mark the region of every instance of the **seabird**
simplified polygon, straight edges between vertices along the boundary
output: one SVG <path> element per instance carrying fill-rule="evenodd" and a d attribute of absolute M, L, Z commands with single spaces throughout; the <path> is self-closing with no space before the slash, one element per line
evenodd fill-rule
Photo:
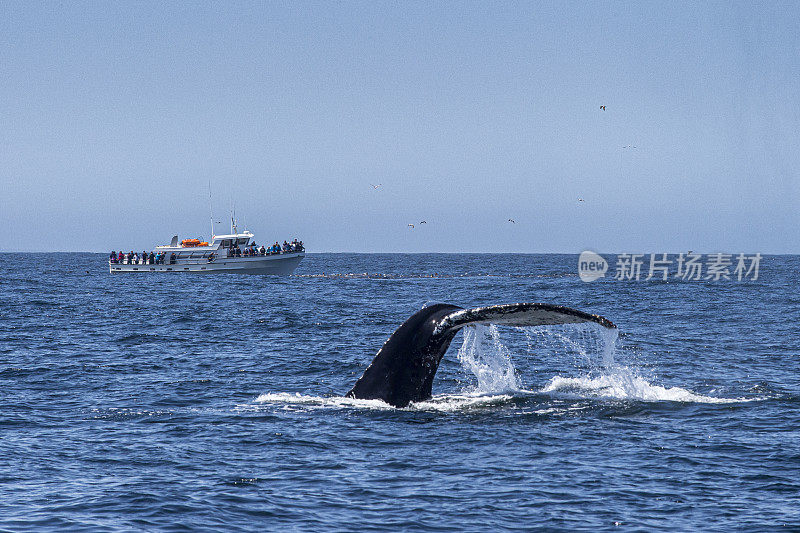
<path fill-rule="evenodd" d="M 371 186 L 374 188 L 372 189 L 377 189 L 383 184 L 379 184 L 377 185 L 371 184 Z"/>
<path fill-rule="evenodd" d="M 507 220 L 512 223 L 516 223 L 514 222 L 516 221 L 510 218 Z"/>
<path fill-rule="evenodd" d="M 603 106 L 600 106 L 600 109 L 604 111 L 606 110 L 606 106 L 605 105 L 601 105 Z"/>
<path fill-rule="evenodd" d="M 408 224 L 408 228 L 409 227 L 413 229 L 415 227 L 414 224 Z"/>

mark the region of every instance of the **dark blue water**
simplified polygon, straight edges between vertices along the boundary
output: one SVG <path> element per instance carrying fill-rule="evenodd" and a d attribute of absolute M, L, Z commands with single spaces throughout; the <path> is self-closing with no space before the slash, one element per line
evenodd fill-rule
<path fill-rule="evenodd" d="M 576 273 L 577 256 L 393 255 L 310 254 L 292 277 L 160 275 L 109 275 L 102 254 L 0 254 L 0 529 L 175 530 L 180 529 L 307 530 L 428 530 L 631 529 L 708 530 L 800 528 L 800 257 L 765 257 L 757 282 L 581 282 Z M 378 403 L 341 399 L 391 332 L 412 313 L 433 300 L 468 306 L 525 301 L 554 302 L 607 316 L 622 332 L 614 347 L 598 331 L 586 326 L 525 330 L 485 327 L 457 337 L 439 369 L 432 400 L 400 411 Z"/>

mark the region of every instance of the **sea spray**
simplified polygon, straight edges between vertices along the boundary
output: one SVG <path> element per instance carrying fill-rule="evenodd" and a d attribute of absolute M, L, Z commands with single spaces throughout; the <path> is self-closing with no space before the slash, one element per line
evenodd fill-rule
<path fill-rule="evenodd" d="M 541 360 L 561 359 L 563 355 L 571 355 L 573 360 L 570 366 L 592 370 L 598 368 L 601 363 L 606 367 L 614 366 L 614 354 L 617 337 L 617 329 L 600 328 L 592 324 L 569 324 L 571 325 L 550 326 L 499 328 L 495 325 L 480 325 L 464 328 L 464 340 L 458 352 L 458 358 L 464 371 L 473 375 L 478 382 L 470 392 L 480 394 L 500 393 L 519 390 L 522 386 L 520 377 L 511 357 L 511 352 L 501 339 L 501 330 L 503 336 L 513 343 L 520 334 L 525 338 L 528 354 Z"/>
<path fill-rule="evenodd" d="M 594 324 L 566 324 L 543 326 L 514 328 L 525 335 L 529 355 L 535 357 L 540 361 L 548 363 L 552 361 L 588 372 L 596 372 L 610 369 L 616 367 L 615 356 L 618 339 L 618 330 L 601 327 Z M 572 360 L 567 364 L 567 358 Z"/>
<path fill-rule="evenodd" d="M 500 333 L 495 325 L 478 325 L 464 329 L 464 340 L 458 352 L 458 358 L 463 368 L 473 374 L 477 380 L 477 384 L 472 392 L 480 394 L 500 393 L 519 390 L 521 386 L 520 380 L 512 361 L 509 350 L 500 342 Z"/>
<path fill-rule="evenodd" d="M 666 387 L 652 383 L 640 375 L 635 368 L 619 364 L 615 357 L 618 344 L 618 330 L 604 328 L 591 324 L 566 324 L 568 325 L 506 328 L 490 325 L 465 328 L 463 343 L 457 354 L 463 369 L 476 377 L 477 384 L 464 393 L 486 395 L 520 391 L 522 380 L 512 360 L 511 351 L 503 341 L 514 348 L 522 338 L 527 346 L 527 355 L 534 367 L 545 367 L 549 377 L 539 392 L 564 397 L 620 400 L 725 403 L 736 400 L 707 397 L 679 387 Z"/>

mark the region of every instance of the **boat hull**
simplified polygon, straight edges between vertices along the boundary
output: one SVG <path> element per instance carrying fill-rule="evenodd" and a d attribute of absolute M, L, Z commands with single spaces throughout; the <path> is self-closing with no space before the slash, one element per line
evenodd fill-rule
<path fill-rule="evenodd" d="M 224 273 L 274 275 L 288 275 L 293 272 L 305 256 L 303 252 L 262 256 L 227 258 L 217 258 L 213 262 L 203 261 L 177 262 L 173 264 L 141 264 L 113 263 L 109 264 L 110 273 L 134 273 L 161 272 L 178 273 L 182 272 L 195 273 Z"/>

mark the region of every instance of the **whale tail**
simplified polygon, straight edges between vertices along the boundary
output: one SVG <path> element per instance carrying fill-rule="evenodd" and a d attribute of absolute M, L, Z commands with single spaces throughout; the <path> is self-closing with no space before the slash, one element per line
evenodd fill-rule
<path fill-rule="evenodd" d="M 404 407 L 413 402 L 431 398 L 432 383 L 440 361 L 458 331 L 465 326 L 476 324 L 494 324 L 521 327 L 593 322 L 610 329 L 617 327 L 606 318 L 562 306 L 539 303 L 516 303 L 467 309 L 447 304 L 438 304 L 423 308 L 406 320 L 389 338 L 378 352 L 370 365 L 346 396 L 361 399 L 379 399 L 396 407 Z"/>

